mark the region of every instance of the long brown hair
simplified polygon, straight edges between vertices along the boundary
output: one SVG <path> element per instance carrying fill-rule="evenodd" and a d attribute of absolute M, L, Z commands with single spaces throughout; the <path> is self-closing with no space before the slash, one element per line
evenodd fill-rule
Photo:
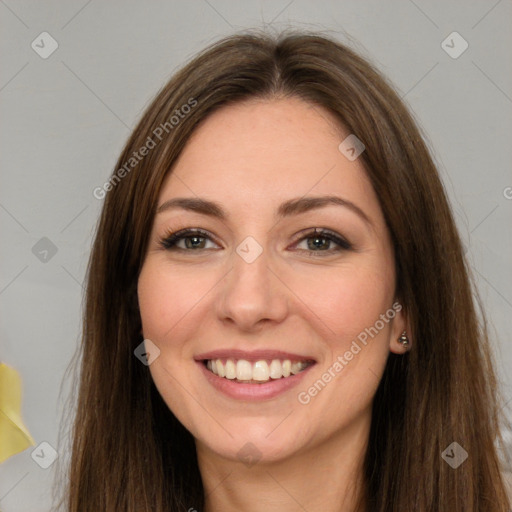
<path fill-rule="evenodd" d="M 325 36 L 307 33 L 286 33 L 276 36 L 251 32 L 222 39 L 202 52 L 171 78 L 147 109 L 123 149 L 111 178 L 96 195 L 106 195 L 88 268 L 80 359 L 79 393 L 71 436 L 72 446 L 66 493 L 62 499 L 67 511 L 151 512 L 202 510 L 204 495 L 192 436 L 176 419 L 157 392 L 147 368 L 133 354 L 142 340 L 136 288 L 162 183 L 198 124 L 218 108 L 250 98 L 297 97 L 330 110 L 349 133 L 355 134 L 367 148 L 360 156 L 377 195 L 394 244 L 397 274 L 396 291 L 407 312 L 413 339 L 412 349 L 405 356 L 391 354 L 373 403 L 372 423 L 364 469 L 366 511 L 507 512 L 509 507 L 496 444 L 503 443 L 500 434 L 500 398 L 483 314 L 479 315 L 473 299 L 474 290 L 446 194 L 421 133 L 398 95 L 374 67 L 350 48 Z M 469 454 L 466 460 L 454 470 L 443 458 L 441 453 L 455 441 Z M 140 159 L 133 156 L 150 140 L 156 144 Z"/>

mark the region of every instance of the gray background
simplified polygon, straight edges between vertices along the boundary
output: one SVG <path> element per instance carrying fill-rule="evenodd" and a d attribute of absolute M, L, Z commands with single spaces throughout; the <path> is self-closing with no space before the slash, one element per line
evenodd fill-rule
<path fill-rule="evenodd" d="M 1 153 L 0 221 L 2 234 L 0 277 L 1 328 L 0 359 L 20 371 L 23 381 L 23 418 L 37 444 L 46 441 L 56 448 L 61 462 L 68 455 L 58 435 L 65 398 L 76 383 L 63 377 L 78 344 L 83 280 L 94 228 L 103 201 L 93 198 L 92 190 L 107 180 L 123 144 L 145 106 L 174 71 L 196 52 L 220 37 L 244 28 L 270 26 L 274 29 L 289 27 L 324 30 L 343 41 L 353 38 L 353 46 L 369 58 L 392 80 L 417 117 L 431 146 L 450 197 L 484 305 L 492 325 L 504 395 L 512 400 L 512 272 L 512 187 L 512 84 L 512 1 L 488 1 L 326 1 L 288 0 L 270 1 L 196 0 L 187 2 L 167 1 L 28 1 L 0 0 L 0 49 Z M 31 459 L 33 447 L 8 459 L 0 468 L 0 507 L 3 512 L 49 510 L 56 463 L 44 470 Z M 440 44 L 455 30 L 470 44 L 458 58 L 449 57 Z M 58 43 L 58 49 L 44 60 L 30 46 L 46 30 Z M 43 236 L 51 240 L 58 252 L 41 253 L 48 241 L 38 242 Z"/>

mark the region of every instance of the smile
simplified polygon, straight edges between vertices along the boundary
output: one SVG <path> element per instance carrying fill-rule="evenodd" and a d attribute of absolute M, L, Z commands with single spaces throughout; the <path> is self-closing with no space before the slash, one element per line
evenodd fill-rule
<path fill-rule="evenodd" d="M 206 368 L 211 372 L 219 377 L 240 383 L 251 384 L 260 384 L 268 382 L 272 380 L 284 379 L 301 372 L 315 362 L 309 360 L 299 361 L 292 361 L 289 359 L 277 359 L 267 360 L 263 359 L 253 362 L 243 359 L 237 359 L 231 358 L 223 359 L 219 358 L 205 360 Z"/>
<path fill-rule="evenodd" d="M 302 353 L 294 353 L 271 349 L 243 350 L 236 348 L 223 348 L 194 355 L 194 359 L 206 380 L 213 389 L 232 399 L 247 401 L 253 401 L 270 400 L 286 394 L 291 389 L 297 386 L 316 365 L 317 361 L 312 355 Z"/>

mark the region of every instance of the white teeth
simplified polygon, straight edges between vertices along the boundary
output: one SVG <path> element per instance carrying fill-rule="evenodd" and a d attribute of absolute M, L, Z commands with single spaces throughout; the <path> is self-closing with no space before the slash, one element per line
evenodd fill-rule
<path fill-rule="evenodd" d="M 225 368 L 221 360 L 216 360 L 217 374 L 220 377 L 225 377 L 226 375 Z"/>
<path fill-rule="evenodd" d="M 269 367 L 266 361 L 262 360 L 254 363 L 252 371 L 252 376 L 253 380 L 262 381 L 268 381 L 270 376 Z"/>
<path fill-rule="evenodd" d="M 291 372 L 291 361 L 289 360 L 284 360 L 282 364 L 282 373 L 283 377 L 289 377 Z"/>
<path fill-rule="evenodd" d="M 291 366 L 291 373 L 295 375 L 296 374 L 303 370 L 306 366 L 306 363 L 302 362 L 294 362 Z"/>
<path fill-rule="evenodd" d="M 238 360 L 236 366 L 236 376 L 238 380 L 251 380 L 252 378 L 252 366 L 250 362 L 245 360 Z"/>
<path fill-rule="evenodd" d="M 227 359 L 224 364 L 221 359 L 207 361 L 206 365 L 209 370 L 220 377 L 226 378 L 230 380 L 267 382 L 271 379 L 276 379 L 285 378 L 298 373 L 306 368 L 311 364 L 305 361 L 293 362 L 288 359 L 282 361 L 278 359 L 271 360 L 270 363 L 265 360 L 260 360 L 253 363 L 242 359 L 237 360 Z"/>
<path fill-rule="evenodd" d="M 229 358 L 226 362 L 225 367 L 225 377 L 228 379 L 232 380 L 236 378 L 236 367 L 234 362 L 230 359 Z"/>
<path fill-rule="evenodd" d="M 277 379 L 282 377 L 282 365 L 280 361 L 278 360 L 272 360 L 269 370 L 271 379 Z"/>

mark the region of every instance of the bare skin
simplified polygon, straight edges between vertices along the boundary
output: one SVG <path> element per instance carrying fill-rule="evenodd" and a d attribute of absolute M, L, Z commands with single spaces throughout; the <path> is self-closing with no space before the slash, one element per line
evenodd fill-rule
<path fill-rule="evenodd" d="M 391 308 L 396 302 L 393 250 L 380 205 L 359 158 L 350 162 L 337 148 L 346 135 L 327 111 L 294 98 L 271 100 L 253 100 L 218 110 L 196 130 L 161 189 L 158 206 L 176 197 L 202 198 L 219 203 L 228 215 L 224 220 L 181 208 L 167 208 L 156 214 L 146 258 L 139 278 L 138 292 L 144 336 L 160 348 L 160 355 L 150 366 L 151 375 L 166 404 L 196 439 L 198 462 L 206 493 L 206 511 L 353 511 L 371 420 L 371 405 L 390 351 L 402 354 L 405 350 L 396 340 L 407 326 L 404 311 Z M 260 349 L 277 350 L 312 357 L 315 362 L 296 385 L 269 399 L 243 400 L 227 396 L 211 384 L 194 356 L 217 349 L 237 349 L 249 352 Z M 285 200 L 334 195 L 357 207 L 330 205 L 279 218 L 276 210 Z M 200 228 L 212 235 L 197 239 L 194 247 L 182 238 L 174 248 L 163 248 L 160 240 L 183 228 Z M 250 235 L 263 251 L 250 264 L 235 250 Z M 325 228 L 350 242 L 346 249 L 322 235 L 309 234 L 315 228 Z M 378 332 L 355 350 L 353 342 L 367 329 L 378 325 Z M 310 391 L 320 379 L 324 385 Z"/>

